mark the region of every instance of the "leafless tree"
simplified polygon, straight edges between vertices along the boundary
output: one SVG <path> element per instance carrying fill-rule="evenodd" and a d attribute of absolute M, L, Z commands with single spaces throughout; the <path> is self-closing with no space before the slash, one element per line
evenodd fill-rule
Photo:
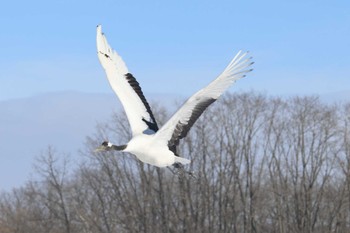
<path fill-rule="evenodd" d="M 95 134 L 87 138 L 86 144 L 81 153 L 81 165 L 69 166 L 65 156 L 49 147 L 36 163 L 38 178 L 29 182 L 25 186 L 0 194 L 0 232 L 86 232 L 211 232 L 233 232 L 242 233 L 265 232 L 286 233 L 303 232 L 333 232 L 344 233 L 350 231 L 350 104 L 332 105 L 322 103 L 317 97 L 297 97 L 286 99 L 265 96 L 253 92 L 235 95 L 227 95 L 206 111 L 193 127 L 189 134 L 181 143 L 178 153 L 193 161 L 186 169 L 193 171 L 196 178 L 173 173 L 168 169 L 161 169 L 141 163 L 131 155 L 117 152 L 95 153 L 94 150 L 105 138 L 117 143 L 125 143 L 131 136 L 125 114 L 114 114 L 110 122 L 98 125 Z M 160 126 L 170 116 L 169 112 L 161 106 L 153 105 L 154 115 L 159 116 Z"/>

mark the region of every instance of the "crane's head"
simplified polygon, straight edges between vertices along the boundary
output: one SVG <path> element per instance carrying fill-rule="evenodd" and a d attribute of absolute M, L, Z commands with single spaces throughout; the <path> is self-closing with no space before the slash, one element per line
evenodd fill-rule
<path fill-rule="evenodd" d="M 112 143 L 108 141 L 104 141 L 100 146 L 95 149 L 95 152 L 108 151 L 112 150 L 113 149 L 113 145 Z"/>
<path fill-rule="evenodd" d="M 108 141 L 104 141 L 100 146 L 95 149 L 95 152 L 108 151 L 114 150 L 118 151 L 122 151 L 128 146 L 126 145 L 115 145 Z"/>

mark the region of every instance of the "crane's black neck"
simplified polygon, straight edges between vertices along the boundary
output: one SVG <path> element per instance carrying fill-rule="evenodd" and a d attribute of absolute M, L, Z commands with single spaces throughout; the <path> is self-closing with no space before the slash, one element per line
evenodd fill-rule
<path fill-rule="evenodd" d="M 122 151 L 128 146 L 126 145 L 119 145 L 121 146 L 116 145 L 112 145 L 111 147 L 113 150 Z"/>

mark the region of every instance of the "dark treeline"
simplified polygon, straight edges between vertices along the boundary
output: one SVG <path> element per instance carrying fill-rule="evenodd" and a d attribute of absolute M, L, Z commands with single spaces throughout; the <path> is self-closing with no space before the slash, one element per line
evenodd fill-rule
<path fill-rule="evenodd" d="M 43 232 L 48 233 L 147 232 L 151 233 L 176 232 L 200 233 L 207 232 L 235 232 L 240 233 L 263 232 L 288 233 L 296 232 L 311 233 L 335 232 L 340 233 L 350 232 L 350 104 L 328 105 L 321 102 L 315 97 L 297 97 L 288 99 L 272 98 L 253 93 L 234 95 L 227 95 L 208 109 L 196 123 L 186 139 L 182 141 L 179 153 L 193 161 L 186 169 L 194 171 L 196 178 L 172 174 L 168 169 L 160 169 L 140 163 L 134 159 L 132 155 L 117 153 L 93 153 L 94 148 L 107 137 L 114 142 L 125 143 L 130 136 L 129 127 L 123 114 L 116 114 L 107 125 L 98 125 L 95 136 L 88 138 L 82 154 L 81 164 L 72 167 L 65 156 L 50 148 L 35 162 L 39 179 L 29 181 L 25 186 L 0 194 L 0 232 L 37 233 Z M 161 123 L 169 116 L 165 109 L 155 106 L 153 110 Z"/>

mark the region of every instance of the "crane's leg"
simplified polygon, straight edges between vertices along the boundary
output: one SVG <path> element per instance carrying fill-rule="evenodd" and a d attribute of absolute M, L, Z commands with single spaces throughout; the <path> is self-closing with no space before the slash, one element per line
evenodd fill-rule
<path fill-rule="evenodd" d="M 167 167 L 171 170 L 172 173 L 182 177 L 186 174 L 193 178 L 197 178 L 196 177 L 192 171 L 187 171 L 184 169 L 184 165 L 180 163 L 176 162 L 172 165 L 176 170 L 176 172 L 175 172 L 171 169 L 169 168 L 171 167 Z"/>

